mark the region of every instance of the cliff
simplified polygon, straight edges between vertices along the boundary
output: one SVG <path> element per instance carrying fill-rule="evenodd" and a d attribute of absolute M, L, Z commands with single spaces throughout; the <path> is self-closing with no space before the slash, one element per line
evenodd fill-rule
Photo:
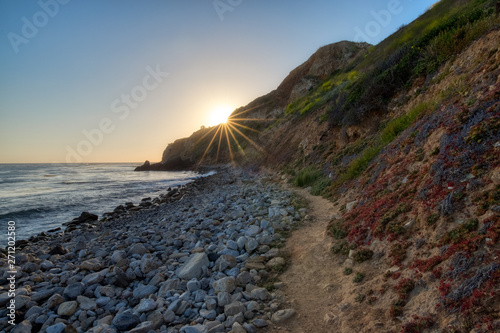
<path fill-rule="evenodd" d="M 376 46 L 347 42 L 341 42 L 321 48 L 305 63 L 294 70 L 276 90 L 233 112 L 227 124 L 201 130 L 168 146 L 164 153 L 162 164 L 177 158 L 193 161 L 193 166 L 216 163 L 232 163 L 266 170 L 317 195 L 324 196 L 341 209 L 341 213 L 333 217 L 327 231 L 332 235 L 332 252 L 342 268 L 348 268 L 366 276 L 343 301 L 352 305 L 338 318 L 357 318 L 352 322 L 344 321 L 338 332 L 357 331 L 356 322 L 371 323 L 370 318 L 387 318 L 391 331 L 424 332 L 431 329 L 444 332 L 484 332 L 499 329 L 500 283 L 500 120 L 500 20 L 495 11 L 496 1 L 484 0 L 463 1 L 442 0 L 415 21 L 399 30 Z"/>

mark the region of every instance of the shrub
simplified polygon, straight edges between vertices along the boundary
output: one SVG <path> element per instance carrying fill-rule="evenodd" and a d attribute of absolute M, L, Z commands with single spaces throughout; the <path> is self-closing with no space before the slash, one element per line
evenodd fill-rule
<path fill-rule="evenodd" d="M 334 220 L 336 221 L 332 221 L 327 229 L 332 236 L 336 239 L 342 239 L 346 237 L 347 236 L 347 232 L 342 224 L 342 220 Z"/>
<path fill-rule="evenodd" d="M 361 303 L 366 299 L 366 295 L 362 294 L 358 294 L 355 298 L 355 301 L 359 303 Z"/>
<path fill-rule="evenodd" d="M 390 316 L 391 318 L 395 318 L 401 316 L 403 313 L 403 308 L 405 304 L 403 301 L 399 300 L 394 302 L 393 301 L 390 311 Z"/>
<path fill-rule="evenodd" d="M 415 283 L 414 281 L 410 279 L 404 278 L 405 279 L 400 280 L 398 284 L 395 288 L 397 290 L 400 300 L 407 300 L 409 296 L 409 294 L 415 287 Z"/>
<path fill-rule="evenodd" d="M 344 241 L 334 243 L 331 249 L 332 253 L 337 254 L 348 255 L 348 254 L 350 250 L 348 243 Z"/>
<path fill-rule="evenodd" d="M 294 182 L 296 186 L 303 187 L 309 186 L 313 184 L 318 178 L 322 176 L 322 172 L 317 169 L 313 167 L 309 167 L 300 171 L 296 177 Z"/>
<path fill-rule="evenodd" d="M 345 268 L 344 273 L 344 275 L 348 275 L 352 274 L 353 271 L 352 268 Z"/>
<path fill-rule="evenodd" d="M 458 227 L 450 231 L 443 237 L 442 242 L 445 244 L 454 243 L 452 244 L 457 244 L 461 242 L 466 238 L 468 234 L 478 229 L 478 223 L 479 223 L 477 219 L 469 219 L 463 223 Z"/>
<path fill-rule="evenodd" d="M 359 272 L 358 271 L 353 279 L 353 282 L 358 283 L 362 282 L 365 276 L 365 274 Z"/>
<path fill-rule="evenodd" d="M 318 178 L 317 178 L 315 182 L 312 185 L 311 195 L 320 195 L 324 194 L 325 190 L 331 185 L 331 181 L 329 178 L 322 176 Z"/>
<path fill-rule="evenodd" d="M 384 128 L 381 133 L 381 139 L 382 143 L 387 144 L 391 142 L 401 133 L 411 125 L 423 111 L 433 108 L 433 104 L 426 102 L 424 102 L 419 104 L 413 108 L 406 114 L 399 117 L 388 122 Z"/>
<path fill-rule="evenodd" d="M 440 216 L 439 214 L 435 213 L 432 214 L 426 218 L 426 221 L 427 225 L 431 226 L 433 225 L 439 220 Z"/>
<path fill-rule="evenodd" d="M 353 259 L 357 262 L 360 263 L 370 259 L 373 257 L 373 251 L 366 249 L 360 249 L 354 253 Z"/>

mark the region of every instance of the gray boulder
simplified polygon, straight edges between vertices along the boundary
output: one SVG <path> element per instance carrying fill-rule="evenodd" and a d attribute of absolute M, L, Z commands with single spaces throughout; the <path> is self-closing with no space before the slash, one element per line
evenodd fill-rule
<path fill-rule="evenodd" d="M 181 279 L 190 280 L 194 278 L 198 279 L 201 277 L 203 270 L 201 269 L 205 266 L 208 267 L 210 263 L 206 254 L 204 253 L 196 253 L 191 256 L 183 266 L 178 270 L 177 274 Z"/>

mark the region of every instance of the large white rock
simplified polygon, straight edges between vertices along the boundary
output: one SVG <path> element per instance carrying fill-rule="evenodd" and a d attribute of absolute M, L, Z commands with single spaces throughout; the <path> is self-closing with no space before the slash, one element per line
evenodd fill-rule
<path fill-rule="evenodd" d="M 183 266 L 178 270 L 177 274 L 180 279 L 190 280 L 194 278 L 198 279 L 202 274 L 202 267 L 204 266 L 208 267 L 210 263 L 206 254 L 204 253 L 196 253 L 191 256 Z"/>

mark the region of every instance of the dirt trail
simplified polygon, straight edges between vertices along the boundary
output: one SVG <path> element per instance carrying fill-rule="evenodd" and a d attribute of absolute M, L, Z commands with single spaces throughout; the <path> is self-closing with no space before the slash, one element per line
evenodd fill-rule
<path fill-rule="evenodd" d="M 308 213 L 311 218 L 298 230 L 294 232 L 288 240 L 285 249 L 291 256 L 291 263 L 287 271 L 280 276 L 280 280 L 286 285 L 281 292 L 285 295 L 290 307 L 297 311 L 295 318 L 282 327 L 274 327 L 268 331 L 277 332 L 283 331 L 292 332 L 331 332 L 333 316 L 332 311 L 342 299 L 337 299 L 335 291 L 339 288 L 338 281 L 340 269 L 338 263 L 334 262 L 330 251 L 332 243 L 331 238 L 325 233 L 331 216 L 337 213 L 337 209 L 327 200 L 321 197 L 313 196 L 306 190 L 286 186 L 293 191 L 308 201 Z"/>

